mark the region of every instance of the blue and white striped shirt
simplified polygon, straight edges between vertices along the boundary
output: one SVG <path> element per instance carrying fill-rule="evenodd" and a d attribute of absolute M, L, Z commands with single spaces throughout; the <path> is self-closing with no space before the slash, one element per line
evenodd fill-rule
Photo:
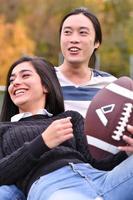
<path fill-rule="evenodd" d="M 78 85 L 72 82 L 63 75 L 63 74 L 58 67 L 55 67 L 56 72 L 57 76 L 62 88 L 64 99 L 65 106 L 65 110 L 74 110 L 78 112 L 84 117 L 86 116 L 86 113 L 90 103 L 91 103 L 92 99 L 96 94 L 97 92 L 108 84 L 116 80 L 116 78 L 110 74 L 105 72 L 94 69 L 92 69 L 92 73 L 91 80 L 84 84 Z"/>

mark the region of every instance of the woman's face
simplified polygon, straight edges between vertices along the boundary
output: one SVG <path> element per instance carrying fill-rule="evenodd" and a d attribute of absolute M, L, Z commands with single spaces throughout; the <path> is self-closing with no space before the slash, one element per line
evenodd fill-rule
<path fill-rule="evenodd" d="M 10 78 L 10 84 L 8 88 L 8 91 L 11 99 L 16 106 L 18 106 L 19 110 L 19 112 L 32 112 L 33 114 L 36 113 L 37 110 L 40 109 L 44 108 L 45 104 L 47 89 L 42 85 L 40 77 L 30 62 L 24 62 L 19 64 L 12 70 L 12 72 Z"/>

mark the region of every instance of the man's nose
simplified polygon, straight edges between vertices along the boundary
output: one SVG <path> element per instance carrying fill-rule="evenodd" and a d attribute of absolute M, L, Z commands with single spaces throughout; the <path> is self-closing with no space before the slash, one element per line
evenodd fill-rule
<path fill-rule="evenodd" d="M 80 38 L 78 33 L 73 33 L 71 37 L 71 41 L 70 39 L 71 43 L 75 43 L 73 44 L 78 43 L 80 42 Z"/>

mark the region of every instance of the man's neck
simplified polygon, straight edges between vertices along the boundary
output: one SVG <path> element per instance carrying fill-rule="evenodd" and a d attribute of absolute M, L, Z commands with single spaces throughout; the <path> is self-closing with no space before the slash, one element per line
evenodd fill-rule
<path fill-rule="evenodd" d="M 64 76 L 72 82 L 76 84 L 83 84 L 87 82 L 91 79 L 92 74 L 92 70 L 86 65 L 87 66 L 79 65 L 81 66 L 74 65 L 76 66 L 72 65 L 67 65 L 64 63 L 58 67 L 60 68 L 60 69 Z"/>

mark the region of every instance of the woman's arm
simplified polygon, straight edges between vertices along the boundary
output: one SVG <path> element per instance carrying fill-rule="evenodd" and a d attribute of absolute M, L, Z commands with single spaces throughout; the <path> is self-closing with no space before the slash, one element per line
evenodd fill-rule
<path fill-rule="evenodd" d="M 72 124 L 70 121 L 70 117 L 67 117 L 63 119 L 58 119 L 53 121 L 52 119 L 47 123 L 48 120 L 45 121 L 45 126 L 43 121 L 42 120 L 43 128 L 42 130 L 41 124 L 37 126 L 39 128 L 36 128 L 36 126 L 32 126 L 31 128 L 32 132 L 29 131 L 30 127 L 25 125 L 26 126 L 25 130 L 23 125 L 21 129 L 23 133 L 27 131 L 26 137 L 25 141 L 29 136 L 31 141 L 27 142 L 24 142 L 24 144 L 15 150 L 10 155 L 6 156 L 5 155 L 3 147 L 3 135 L 5 134 L 5 129 L 4 129 L 2 134 L 2 127 L 0 130 L 0 153 L 0 184 L 12 184 L 18 180 L 22 178 L 29 173 L 30 170 L 37 165 L 40 160 L 40 157 L 46 152 L 62 143 L 67 140 L 73 137 Z M 21 141 L 24 137 L 21 133 L 18 137 L 18 133 L 17 136 L 18 138 L 15 137 L 18 147 L 20 141 L 17 140 L 22 136 Z M 8 130 L 6 130 L 6 131 L 7 136 L 8 135 L 12 133 L 7 133 Z M 35 133 L 36 134 L 33 136 L 33 134 L 33 129 Z M 11 149 L 15 149 L 14 145 Z M 19 128 L 17 131 L 20 130 Z M 36 137 L 35 135 L 39 136 Z M 31 138 L 35 137 L 34 139 Z M 17 127 L 19 126 L 18 124 Z M 11 126 L 10 129 L 12 128 Z M 41 131 L 44 130 L 43 132 Z"/>
<path fill-rule="evenodd" d="M 40 135 L 34 139 L 30 142 L 26 142 L 19 148 L 9 155 L 5 156 L 2 143 L 3 139 L 1 136 L 0 141 L 0 185 L 7 184 L 12 184 L 16 182 L 18 180 L 22 178 L 37 164 L 38 164 L 40 157 L 43 153 L 49 150 L 49 149 L 44 143 L 42 139 L 41 135 Z M 0 130 L 1 132 L 1 128 Z"/>

